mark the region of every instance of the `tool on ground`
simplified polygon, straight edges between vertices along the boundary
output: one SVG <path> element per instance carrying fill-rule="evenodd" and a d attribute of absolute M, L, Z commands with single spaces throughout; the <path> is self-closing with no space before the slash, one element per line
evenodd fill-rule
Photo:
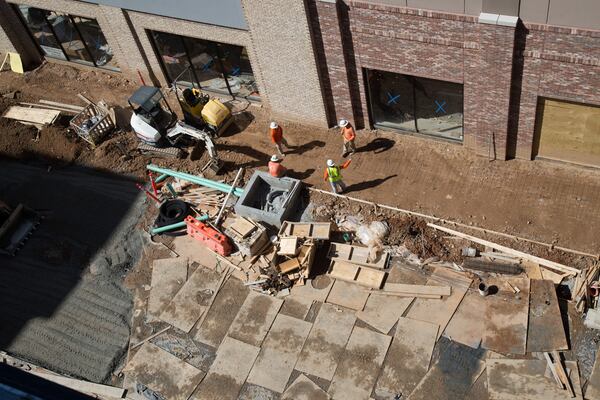
<path fill-rule="evenodd" d="M 202 141 L 210 157 L 209 167 L 217 174 L 222 167 L 223 163 L 219 158 L 212 137 L 215 133 L 207 128 L 200 129 L 178 120 L 176 115 L 168 104 L 159 88 L 147 86 L 141 86 L 128 100 L 129 104 L 133 111 L 130 123 L 134 131 L 141 142 L 138 149 L 144 153 L 151 153 L 159 155 L 179 157 L 181 153 L 180 147 L 186 147 Z M 213 122 L 218 124 L 225 121 L 222 116 L 216 115 Z"/>
<path fill-rule="evenodd" d="M 139 190 L 143 192 L 150 198 L 159 204 L 161 202 L 159 198 L 153 194 L 143 186 L 140 184 L 136 184 L 136 186 Z"/>
<path fill-rule="evenodd" d="M 148 171 L 148 175 L 151 185 L 152 188 L 155 196 L 157 197 L 159 196 L 156 184 L 151 171 Z"/>
<path fill-rule="evenodd" d="M 32 233 L 39 225 L 41 220 L 41 216 L 31 209 L 20 203 L 14 210 L 6 204 L 0 201 L 0 254 L 4 254 L 14 256 L 23 246 L 26 240 L 30 237 Z"/>
<path fill-rule="evenodd" d="M 230 197 L 234 191 L 242 172 L 243 172 L 243 168 L 240 168 L 237 173 L 233 183 L 230 190 L 225 198 L 217 216 L 215 220 L 215 226 L 218 226 L 223 215 L 225 208 Z"/>
<path fill-rule="evenodd" d="M 188 235 L 195 239 L 219 254 L 223 256 L 227 256 L 231 253 L 232 247 L 227 237 L 219 232 L 215 229 L 197 220 L 190 216 L 187 216 L 185 220 Z"/>

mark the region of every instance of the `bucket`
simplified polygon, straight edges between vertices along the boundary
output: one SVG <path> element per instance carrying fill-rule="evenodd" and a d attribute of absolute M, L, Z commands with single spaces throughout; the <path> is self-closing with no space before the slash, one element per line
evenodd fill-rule
<path fill-rule="evenodd" d="M 466 248 L 462 248 L 462 256 L 467 257 L 476 257 L 477 253 L 477 249 L 470 247 L 464 247 Z"/>
<path fill-rule="evenodd" d="M 481 282 L 480 282 L 478 286 L 479 294 L 482 296 L 487 296 L 489 293 L 489 288 L 485 283 Z"/>

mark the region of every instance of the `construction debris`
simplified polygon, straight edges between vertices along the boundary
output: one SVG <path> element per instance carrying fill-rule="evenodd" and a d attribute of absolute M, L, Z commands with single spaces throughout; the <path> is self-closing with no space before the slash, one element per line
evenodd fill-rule
<path fill-rule="evenodd" d="M 91 102 L 70 121 L 70 126 L 77 135 L 94 147 L 98 145 L 108 137 L 116 128 L 114 115 L 107 107 L 103 101 L 96 104 Z"/>

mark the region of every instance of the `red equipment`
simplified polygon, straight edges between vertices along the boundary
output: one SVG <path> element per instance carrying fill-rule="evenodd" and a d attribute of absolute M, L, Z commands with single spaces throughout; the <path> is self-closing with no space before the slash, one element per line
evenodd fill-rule
<path fill-rule="evenodd" d="M 227 256 L 231 253 L 232 247 L 227 237 L 211 227 L 195 219 L 191 216 L 187 216 L 185 220 L 187 228 L 187 234 L 189 235 L 214 251 L 223 256 Z"/>

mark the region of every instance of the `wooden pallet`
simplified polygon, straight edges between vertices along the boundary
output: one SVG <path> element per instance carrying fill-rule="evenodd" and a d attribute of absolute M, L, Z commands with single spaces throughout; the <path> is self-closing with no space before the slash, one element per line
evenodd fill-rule
<path fill-rule="evenodd" d="M 331 223 L 310 223 L 294 222 L 284 221 L 279 233 L 279 237 L 294 236 L 301 238 L 320 240 L 329 240 L 331 229 Z"/>
<path fill-rule="evenodd" d="M 381 271 L 347 262 L 336 260 L 332 260 L 328 271 L 328 275 L 334 278 L 349 282 L 355 283 L 373 289 L 380 289 L 386 275 L 386 272 Z"/>
<path fill-rule="evenodd" d="M 328 257 L 334 260 L 346 261 L 351 263 L 378 269 L 385 269 L 390 258 L 389 253 L 384 252 L 378 256 L 377 260 L 373 261 L 369 261 L 369 248 L 339 243 L 331 242 L 328 253 Z"/>

